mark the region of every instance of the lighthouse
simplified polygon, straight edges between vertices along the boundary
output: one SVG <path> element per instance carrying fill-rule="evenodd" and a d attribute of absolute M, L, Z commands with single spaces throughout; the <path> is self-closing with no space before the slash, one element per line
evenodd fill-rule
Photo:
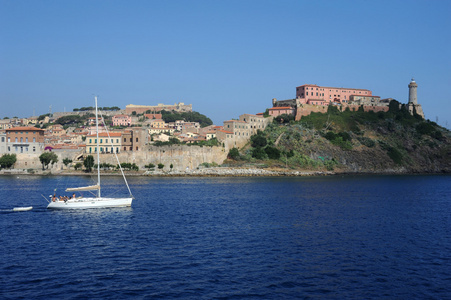
<path fill-rule="evenodd" d="M 417 89 L 418 85 L 412 77 L 411 81 L 408 86 L 409 90 L 408 109 L 411 115 L 415 114 L 414 113 L 414 112 L 419 115 L 424 119 L 424 114 L 421 106 L 417 101 Z"/>
<path fill-rule="evenodd" d="M 411 80 L 411 81 L 408 86 L 409 90 L 409 99 L 408 103 L 410 104 L 411 103 L 415 105 L 417 105 L 417 88 L 418 86 L 413 77 Z"/>

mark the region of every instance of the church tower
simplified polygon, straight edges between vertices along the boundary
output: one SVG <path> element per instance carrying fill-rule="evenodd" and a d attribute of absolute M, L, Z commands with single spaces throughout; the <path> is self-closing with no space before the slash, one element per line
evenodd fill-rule
<path fill-rule="evenodd" d="M 418 86 L 413 77 L 412 79 L 408 86 L 409 90 L 408 110 L 413 116 L 414 111 L 424 119 L 424 114 L 421 106 L 417 101 L 417 88 Z"/>

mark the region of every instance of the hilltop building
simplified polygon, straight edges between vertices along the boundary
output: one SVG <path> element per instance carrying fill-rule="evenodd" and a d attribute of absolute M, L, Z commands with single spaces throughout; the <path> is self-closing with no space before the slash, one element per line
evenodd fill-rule
<path fill-rule="evenodd" d="M 173 105 L 159 104 L 156 106 L 137 105 L 131 104 L 127 105 L 126 108 L 125 113 L 129 115 L 132 115 L 133 113 L 138 114 L 143 114 L 149 111 L 152 112 L 159 112 L 163 110 L 169 111 L 184 112 L 191 112 L 192 110 L 192 104 L 185 105 L 184 103 L 180 102 Z"/>
<path fill-rule="evenodd" d="M 361 106 L 366 112 L 370 111 L 377 112 L 381 111 L 386 112 L 388 111 L 391 98 L 382 99 L 378 96 L 373 95 L 371 90 L 352 88 L 342 88 L 321 86 L 310 84 L 306 84 L 301 86 L 296 87 L 296 99 L 280 100 L 272 99 L 273 107 L 269 109 L 269 114 L 274 117 L 283 114 L 295 114 L 295 120 L 300 120 L 302 116 L 306 116 L 313 112 L 317 112 L 326 113 L 328 105 L 336 105 L 343 111 L 348 108 L 352 111 L 357 111 Z M 409 85 L 409 95 L 408 108 L 411 115 L 415 112 L 419 115 L 424 118 L 424 114 L 421 105 L 417 103 L 417 85 L 413 78 Z"/>

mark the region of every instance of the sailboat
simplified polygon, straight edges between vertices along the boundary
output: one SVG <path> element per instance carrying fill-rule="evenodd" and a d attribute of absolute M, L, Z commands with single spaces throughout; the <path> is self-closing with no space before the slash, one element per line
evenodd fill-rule
<path fill-rule="evenodd" d="M 124 180 L 130 195 L 129 197 L 119 198 L 109 198 L 101 196 L 100 171 L 99 135 L 98 120 L 98 116 L 97 97 L 95 97 L 96 121 L 96 132 L 97 140 L 96 138 L 97 148 L 96 150 L 97 154 L 97 184 L 83 187 L 68 188 L 64 191 L 69 192 L 96 191 L 96 195 L 93 197 L 76 197 L 74 193 L 71 198 L 58 199 L 55 194 L 55 192 L 47 207 L 49 209 L 77 209 L 100 208 L 126 207 L 130 207 L 134 198 L 129 187 L 122 168 L 116 153 L 115 154 L 119 166 Z M 109 135 L 108 129 L 107 134 Z"/>

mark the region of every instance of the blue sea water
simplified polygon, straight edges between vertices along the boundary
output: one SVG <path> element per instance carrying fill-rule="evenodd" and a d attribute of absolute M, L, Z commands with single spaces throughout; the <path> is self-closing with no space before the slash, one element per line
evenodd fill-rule
<path fill-rule="evenodd" d="M 376 298 L 397 299 L 451 299 L 451 176 L 434 176 L 365 176 L 281 178 L 277 177 L 237 178 L 164 178 L 132 177 L 129 181 L 135 199 L 131 208 L 101 209 L 74 211 L 52 211 L 46 209 L 46 201 L 41 195 L 48 197 L 56 187 L 58 193 L 67 187 L 92 183 L 90 177 L 63 177 L 5 176 L 0 178 L 0 299 L 122 299 L 126 298 L 147 299 L 368 299 Z M 125 195 L 120 177 L 108 177 L 104 179 L 104 194 Z M 12 212 L 13 207 L 34 205 L 32 212 Z"/>

